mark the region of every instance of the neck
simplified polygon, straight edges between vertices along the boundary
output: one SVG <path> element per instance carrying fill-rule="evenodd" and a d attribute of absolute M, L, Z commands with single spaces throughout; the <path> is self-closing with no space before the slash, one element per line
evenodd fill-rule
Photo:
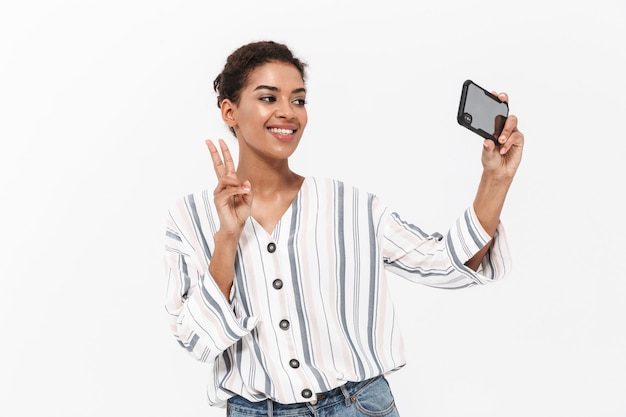
<path fill-rule="evenodd" d="M 248 161 L 239 162 L 237 170 L 237 176 L 242 180 L 249 180 L 251 183 L 256 195 L 260 195 L 275 194 L 280 191 L 299 187 L 303 179 L 302 177 L 291 170 L 286 160 L 270 163 L 262 163 L 258 161 L 255 163 L 247 163 Z"/>

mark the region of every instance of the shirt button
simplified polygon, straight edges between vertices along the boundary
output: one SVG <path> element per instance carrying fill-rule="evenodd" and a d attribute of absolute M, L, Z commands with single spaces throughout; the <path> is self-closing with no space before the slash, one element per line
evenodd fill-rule
<path fill-rule="evenodd" d="M 305 389 L 303 390 L 302 390 L 301 394 L 303 398 L 307 398 L 307 399 L 312 397 L 312 391 L 309 389 Z"/>
<path fill-rule="evenodd" d="M 282 280 L 278 279 L 275 279 L 272 284 L 274 288 L 278 290 L 282 288 L 283 287 L 283 283 Z"/>
<path fill-rule="evenodd" d="M 285 319 L 280 321 L 279 325 L 282 330 L 288 330 L 290 327 L 290 322 L 287 320 Z"/>
<path fill-rule="evenodd" d="M 295 369 L 299 367 L 300 365 L 299 361 L 296 359 L 291 359 L 289 363 L 290 366 Z"/>
<path fill-rule="evenodd" d="M 267 251 L 270 253 L 274 253 L 276 249 L 276 244 L 272 242 L 270 242 L 267 246 Z"/>

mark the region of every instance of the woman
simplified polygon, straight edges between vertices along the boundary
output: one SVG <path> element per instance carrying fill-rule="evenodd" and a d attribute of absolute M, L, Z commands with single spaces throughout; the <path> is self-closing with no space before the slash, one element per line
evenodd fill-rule
<path fill-rule="evenodd" d="M 375 196 L 335 180 L 300 176 L 289 168 L 289 158 L 299 145 L 307 123 L 305 65 L 284 45 L 272 42 L 256 42 L 240 47 L 229 56 L 223 70 L 214 83 L 222 118 L 237 140 L 239 151 L 237 167 L 224 140 L 207 142 L 218 184 L 213 192 L 206 190 L 180 198 L 172 207 L 167 220 L 166 267 L 168 279 L 166 307 L 173 332 L 180 344 L 198 359 L 210 365 L 209 402 L 214 405 L 228 405 L 229 415 L 362 415 L 395 416 L 399 415 L 384 375 L 401 368 L 405 363 L 401 334 L 385 279 L 387 270 L 429 287 L 458 288 L 491 282 L 504 276 L 509 270 L 508 252 L 499 217 L 509 188 L 521 159 L 523 140 L 515 116 L 509 116 L 497 146 L 485 139 L 482 156 L 483 173 L 474 202 L 445 234 L 428 234 L 390 210 Z"/>

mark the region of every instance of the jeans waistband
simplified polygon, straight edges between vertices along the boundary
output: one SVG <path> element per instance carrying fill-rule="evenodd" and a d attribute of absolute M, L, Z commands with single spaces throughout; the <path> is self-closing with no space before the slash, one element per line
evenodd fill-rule
<path fill-rule="evenodd" d="M 313 401 L 302 403 L 284 404 L 273 401 L 269 399 L 258 402 L 251 402 L 240 396 L 235 396 L 228 400 L 228 407 L 232 407 L 241 411 L 246 410 L 254 411 L 258 415 L 276 416 L 280 415 L 285 416 L 297 414 L 299 410 L 305 409 L 314 410 L 337 404 L 339 402 L 343 402 L 348 406 L 355 401 L 354 396 L 362 390 L 379 379 L 384 377 L 382 375 L 362 381 L 356 382 L 348 382 L 343 385 L 325 392 L 317 394 L 317 399 Z"/>

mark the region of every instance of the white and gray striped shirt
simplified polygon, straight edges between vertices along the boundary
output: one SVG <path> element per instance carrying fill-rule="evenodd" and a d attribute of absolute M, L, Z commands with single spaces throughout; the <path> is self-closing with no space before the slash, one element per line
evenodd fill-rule
<path fill-rule="evenodd" d="M 170 210 L 166 226 L 165 263 L 167 279 L 166 309 L 172 331 L 180 344 L 199 360 L 209 364 L 210 376 L 208 395 L 210 404 L 221 406 L 235 393 L 255 402 L 268 398 L 283 403 L 313 401 L 316 393 L 326 391 L 349 381 L 359 381 L 398 369 L 405 364 L 402 336 L 386 282 L 386 271 L 429 286 L 445 288 L 460 288 L 491 282 L 504 276 L 510 268 L 509 254 L 503 229 L 499 226 L 489 253 L 476 273 L 463 264 L 491 239 L 479 223 L 471 206 L 454 224 L 446 235 L 426 233 L 393 213 L 375 196 L 334 180 L 309 177 L 271 235 L 252 218 L 247 219 L 238 247 L 231 300 L 226 300 L 207 270 L 214 247 L 213 234 L 217 231 L 219 221 L 213 202 L 213 193 L 207 190 L 180 198 Z"/>

